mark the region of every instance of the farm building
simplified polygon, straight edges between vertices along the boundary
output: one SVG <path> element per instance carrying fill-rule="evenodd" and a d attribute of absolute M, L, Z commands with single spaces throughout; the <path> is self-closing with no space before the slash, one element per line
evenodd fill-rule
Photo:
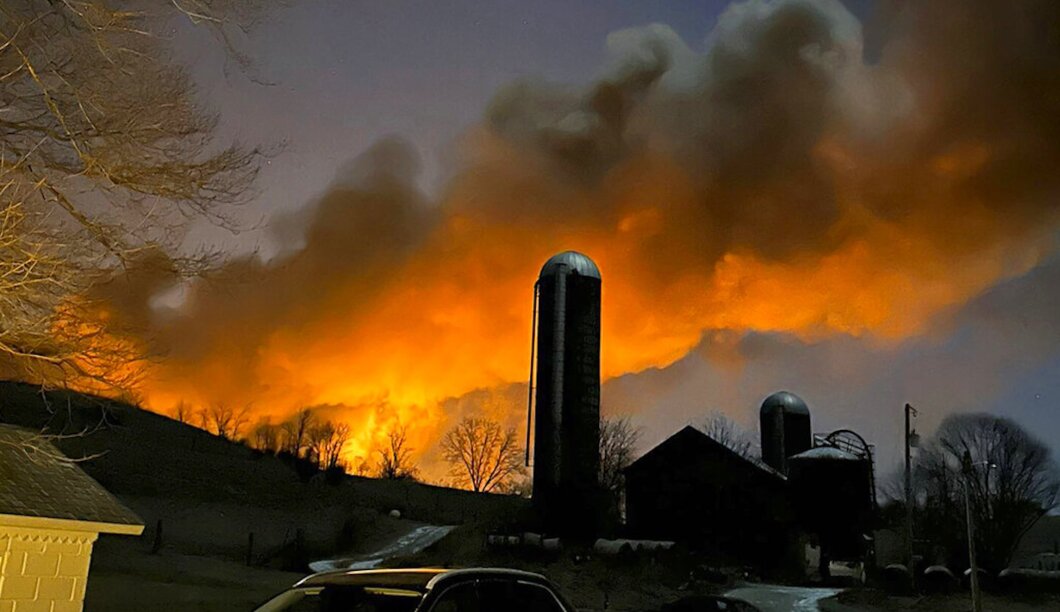
<path fill-rule="evenodd" d="M 871 551 L 868 542 L 875 510 L 872 449 L 858 433 L 844 429 L 817 436 L 812 435 L 809 408 L 798 396 L 782 390 L 767 397 L 760 408 L 762 461 L 738 454 L 692 426 L 683 428 L 625 469 L 627 526 L 635 537 L 671 539 L 705 550 L 713 550 L 762 568 L 795 567 L 810 558 L 798 546 L 801 537 L 818 546 L 818 570 L 824 577 L 830 560 L 864 560 Z"/>
<path fill-rule="evenodd" d="M 16 612 L 32 610 L 48 610 L 52 612 L 76 612 L 82 609 L 93 545 L 100 533 L 138 535 L 144 530 L 140 519 L 73 463 L 68 460 L 45 438 L 34 432 L 0 424 L 0 610 Z"/>
<path fill-rule="evenodd" d="M 687 426 L 664 441 L 625 469 L 627 528 L 638 537 L 682 541 L 700 548 L 715 550 L 738 559 L 766 566 L 780 564 L 789 548 L 789 528 L 793 520 L 793 512 L 787 501 L 785 477 L 765 464 L 743 457 L 692 426 Z"/>

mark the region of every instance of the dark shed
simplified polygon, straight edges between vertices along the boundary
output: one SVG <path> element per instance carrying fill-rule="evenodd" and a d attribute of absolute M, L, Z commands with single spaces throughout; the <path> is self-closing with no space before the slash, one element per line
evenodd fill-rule
<path fill-rule="evenodd" d="M 676 540 L 704 550 L 715 550 L 730 556 L 767 567 L 782 565 L 789 543 L 789 530 L 793 517 L 788 503 L 785 477 L 766 465 L 739 455 L 692 426 L 687 426 L 661 443 L 625 469 L 627 525 L 636 537 Z"/>

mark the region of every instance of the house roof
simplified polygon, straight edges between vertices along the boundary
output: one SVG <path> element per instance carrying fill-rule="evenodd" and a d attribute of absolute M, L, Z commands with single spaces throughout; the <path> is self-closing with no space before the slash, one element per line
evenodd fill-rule
<path fill-rule="evenodd" d="M 39 433 L 7 425 L 0 424 L 0 523 L 15 523 L 25 526 L 33 526 L 25 518 L 58 521 L 70 529 L 89 529 L 97 532 L 140 534 L 143 526 L 142 520 L 76 465 L 65 457 L 47 438 Z"/>
<path fill-rule="evenodd" d="M 785 476 L 763 462 L 754 458 L 744 456 L 734 451 L 693 426 L 688 425 L 666 439 L 626 467 L 624 471 L 634 470 L 650 462 L 656 457 L 667 452 L 669 448 L 684 443 L 689 443 L 697 445 L 707 451 L 728 455 L 731 460 L 742 462 L 751 467 L 756 468 L 765 474 L 776 478 L 782 481 L 786 480 Z"/>

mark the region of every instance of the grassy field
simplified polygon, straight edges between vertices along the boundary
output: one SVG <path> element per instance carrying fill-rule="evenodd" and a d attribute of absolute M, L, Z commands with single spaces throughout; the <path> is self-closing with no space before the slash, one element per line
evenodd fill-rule
<path fill-rule="evenodd" d="M 291 585 L 304 574 L 278 571 L 257 567 L 248 567 L 235 561 L 163 551 L 155 555 L 145 551 L 141 543 L 129 538 L 103 538 L 98 542 L 93 558 L 85 605 L 86 612 L 189 612 L 221 612 L 250 610 L 270 596 Z"/>
<path fill-rule="evenodd" d="M 71 393 L 55 392 L 42 396 L 38 387 L 15 383 L 0 383 L 0 421 L 58 434 L 87 433 L 58 441 L 61 448 L 70 457 L 92 457 L 79 465 L 144 519 L 147 529 L 144 538 L 153 538 L 158 519 L 163 521 L 163 546 L 191 554 L 244 558 L 250 533 L 254 531 L 255 555 L 264 561 L 298 544 L 309 554 L 331 554 L 339 543 L 344 547 L 375 543 L 371 539 L 389 533 L 386 514 L 397 508 L 406 520 L 450 525 L 520 514 L 527 502 L 511 496 L 485 495 L 411 482 L 348 477 L 338 484 L 327 484 L 321 476 L 303 483 L 291 467 L 279 459 L 174 420 L 129 405 Z"/>

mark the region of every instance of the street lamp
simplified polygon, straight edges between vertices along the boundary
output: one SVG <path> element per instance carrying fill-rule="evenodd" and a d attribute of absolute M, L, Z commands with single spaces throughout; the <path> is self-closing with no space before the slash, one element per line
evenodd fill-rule
<path fill-rule="evenodd" d="M 966 512 L 970 581 L 973 612 L 982 612 L 982 606 L 975 546 L 975 530 L 969 490 L 971 477 L 973 473 L 973 466 L 980 465 L 987 465 L 987 485 L 989 489 L 989 470 L 997 466 L 989 461 L 981 461 L 973 463 L 970 451 L 966 450 L 962 459 L 964 497 Z"/>

